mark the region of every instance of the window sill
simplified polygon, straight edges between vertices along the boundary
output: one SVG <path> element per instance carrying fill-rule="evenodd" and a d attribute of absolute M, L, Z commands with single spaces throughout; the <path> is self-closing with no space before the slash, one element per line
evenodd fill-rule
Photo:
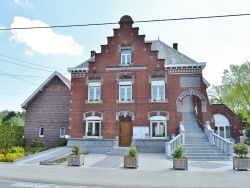
<path fill-rule="evenodd" d="M 120 64 L 120 66 L 126 66 L 124 67 L 129 66 L 133 66 L 133 63 L 128 63 L 130 64 L 126 63 L 128 64 Z"/>
<path fill-rule="evenodd" d="M 152 137 L 152 139 L 165 139 L 165 137 Z"/>
<path fill-rule="evenodd" d="M 85 104 L 102 104 L 102 100 L 98 101 L 91 101 L 91 102 L 87 100 L 85 100 Z"/>
<path fill-rule="evenodd" d="M 149 103 L 168 103 L 168 99 L 164 99 L 162 100 L 156 101 L 153 99 L 149 99 Z"/>
<path fill-rule="evenodd" d="M 134 102 L 134 100 L 130 101 L 122 101 L 116 100 L 116 103 L 119 104 L 133 104 Z"/>

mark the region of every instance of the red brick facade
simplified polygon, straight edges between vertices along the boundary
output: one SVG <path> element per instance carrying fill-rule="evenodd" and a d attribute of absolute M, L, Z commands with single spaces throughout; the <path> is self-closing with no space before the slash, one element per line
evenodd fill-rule
<path fill-rule="evenodd" d="M 150 127 L 150 121 L 149 116 L 160 115 L 165 114 L 167 121 L 167 134 L 165 138 L 169 137 L 171 133 L 178 134 L 179 121 L 183 120 L 182 110 L 178 110 L 178 101 L 182 106 L 183 100 L 186 96 L 192 96 L 193 100 L 193 106 L 196 110 L 196 114 L 202 128 L 206 121 L 211 121 L 211 128 L 215 127 L 213 120 L 213 112 L 208 100 L 208 97 L 206 92 L 207 84 L 202 75 L 203 65 L 192 63 L 188 65 L 184 62 L 177 62 L 168 66 L 167 60 L 159 57 L 160 49 L 155 51 L 152 47 L 153 43 L 149 42 L 145 42 L 145 35 L 138 35 L 139 28 L 132 28 L 133 20 L 128 17 L 122 17 L 120 23 L 120 29 L 114 29 L 114 36 L 107 38 L 107 45 L 101 45 L 101 53 L 91 52 L 91 59 L 80 65 L 76 69 L 72 68 L 69 69 L 72 75 L 71 84 L 70 107 L 70 128 L 69 135 L 73 138 L 81 138 L 86 136 L 86 118 L 98 112 L 101 113 L 101 136 L 104 138 L 114 138 L 119 135 L 120 124 L 123 114 L 118 112 L 131 112 L 132 127 L 141 126 Z M 165 102 L 150 102 L 152 90 L 149 79 L 162 78 L 165 82 Z M 122 79 L 127 80 L 132 80 L 132 98 L 133 102 L 127 103 L 123 103 L 119 102 L 119 83 Z M 89 88 L 88 83 L 92 81 L 100 81 L 101 85 L 101 92 L 100 103 L 88 103 Z M 127 49 L 131 50 L 131 64 L 128 66 L 121 65 L 121 49 Z M 190 62 L 195 62 L 172 48 L 173 53 Z M 200 84 L 187 85 L 185 78 L 189 79 L 195 77 L 195 82 Z M 238 136 L 236 133 L 231 136 Z M 158 41 L 163 47 L 162 42 Z M 183 86 L 180 82 L 184 82 Z"/>

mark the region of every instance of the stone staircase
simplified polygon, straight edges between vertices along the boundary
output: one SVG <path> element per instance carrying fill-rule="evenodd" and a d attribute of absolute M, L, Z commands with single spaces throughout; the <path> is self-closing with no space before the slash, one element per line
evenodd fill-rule
<path fill-rule="evenodd" d="M 215 161 L 230 160 L 230 156 L 229 156 L 221 150 L 211 145 L 210 144 L 207 137 L 198 125 L 195 114 L 193 113 L 183 113 L 184 118 L 183 125 L 184 123 L 185 133 L 185 143 L 183 146 L 185 149 L 184 155 L 186 155 L 189 160 L 195 160 L 199 161 L 201 160 L 212 161 L 210 160 Z"/>

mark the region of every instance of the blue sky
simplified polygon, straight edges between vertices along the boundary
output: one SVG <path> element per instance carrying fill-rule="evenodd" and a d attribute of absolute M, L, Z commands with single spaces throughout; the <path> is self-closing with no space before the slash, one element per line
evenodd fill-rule
<path fill-rule="evenodd" d="M 69 78 L 70 74 L 66 71 L 68 67 L 74 67 L 90 57 L 90 51 L 93 50 L 100 53 L 100 45 L 107 43 L 107 36 L 113 36 L 113 28 L 118 28 L 119 24 L 113 25 L 46 29 L 24 30 L 0 31 L 0 110 L 10 110 L 21 111 L 20 106 L 47 77 L 57 70 Z M 0 28 L 42 26 L 63 25 L 97 23 L 118 22 L 123 15 L 130 15 L 134 21 L 189 17 L 249 13 L 250 0 L 202 0 L 204 1 L 193 0 L 104 0 L 0 0 Z M 204 78 L 212 85 L 220 83 L 223 70 L 228 68 L 230 64 L 241 64 L 249 60 L 250 28 L 250 16 L 238 17 L 198 20 L 145 23 L 136 23 L 133 27 L 140 27 L 139 34 L 146 34 L 146 40 L 154 40 L 159 39 L 168 44 L 179 43 L 179 51 L 190 57 L 198 62 L 206 62 L 207 65 L 203 73 Z"/>

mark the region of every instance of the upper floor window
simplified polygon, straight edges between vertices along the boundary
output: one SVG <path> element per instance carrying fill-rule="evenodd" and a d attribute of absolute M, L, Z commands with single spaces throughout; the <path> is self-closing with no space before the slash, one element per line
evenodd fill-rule
<path fill-rule="evenodd" d="M 101 93 L 101 91 L 100 82 L 92 82 L 94 83 L 89 83 L 88 94 L 88 102 L 91 103 L 100 103 Z"/>
<path fill-rule="evenodd" d="M 121 53 L 121 65 L 131 65 L 131 50 L 125 49 L 127 50 L 122 50 Z"/>
<path fill-rule="evenodd" d="M 165 82 L 163 81 L 152 81 L 151 84 L 151 101 L 154 102 L 161 102 L 165 101 Z"/>
<path fill-rule="evenodd" d="M 132 102 L 132 82 L 120 82 L 119 85 L 119 102 Z"/>

